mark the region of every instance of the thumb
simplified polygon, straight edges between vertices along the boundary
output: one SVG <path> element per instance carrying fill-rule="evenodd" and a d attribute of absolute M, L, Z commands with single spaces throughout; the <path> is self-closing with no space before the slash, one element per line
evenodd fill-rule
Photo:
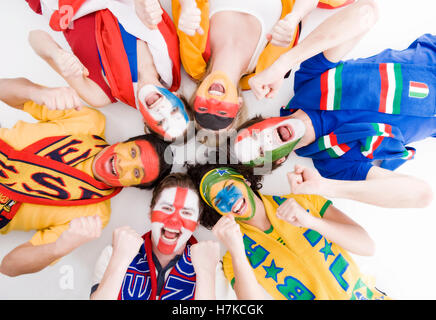
<path fill-rule="evenodd" d="M 200 35 L 203 35 L 204 34 L 204 30 L 200 27 L 195 31 Z"/>
<path fill-rule="evenodd" d="M 288 181 L 291 188 L 291 192 L 295 194 L 299 184 L 301 184 L 303 181 L 302 177 L 300 174 L 293 172 L 289 172 L 287 175 Z"/>
<path fill-rule="evenodd" d="M 272 34 L 268 33 L 266 36 L 266 39 L 269 41 L 273 40 L 272 39 Z"/>
<path fill-rule="evenodd" d="M 83 67 L 83 73 L 82 73 L 84 77 L 88 77 L 89 75 L 89 70 L 85 67 Z"/>

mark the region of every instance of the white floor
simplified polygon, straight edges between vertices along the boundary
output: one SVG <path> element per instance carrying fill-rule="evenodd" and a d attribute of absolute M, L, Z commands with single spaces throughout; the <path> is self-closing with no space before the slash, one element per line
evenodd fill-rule
<path fill-rule="evenodd" d="M 436 299 L 435 286 L 436 255 L 434 246 L 436 219 L 436 201 L 426 209 L 384 209 L 346 200 L 334 199 L 334 204 L 365 227 L 376 242 L 377 250 L 375 256 L 368 258 L 355 257 L 362 270 L 377 277 L 378 286 L 396 299 Z M 151 192 L 130 188 L 125 190 L 112 201 L 112 214 L 111 221 L 99 239 L 78 249 L 55 265 L 35 274 L 11 278 L 0 275 L 0 299 L 88 299 L 93 267 L 100 252 L 111 240 L 113 228 L 128 224 L 142 234 L 149 229 L 148 206 Z M 33 81 L 49 86 L 60 86 L 66 83 L 33 53 L 27 42 L 27 35 L 30 30 L 38 28 L 49 30 L 43 18 L 33 13 L 24 1 L 2 1 L 0 3 L 0 30 L 2 44 L 0 54 L 0 77 L 27 77 Z M 379 0 L 380 19 L 375 27 L 346 58 L 353 58 L 370 56 L 388 47 L 399 49 L 405 48 L 416 38 L 424 33 L 436 33 L 436 2 L 432 0 Z M 102 109 L 107 118 L 106 136 L 109 143 L 114 143 L 143 132 L 139 114 L 135 110 L 117 103 Z M 413 175 L 427 180 L 436 192 L 436 171 L 434 167 L 436 155 L 436 140 L 427 139 L 414 145 L 418 151 L 415 159 L 401 167 L 398 172 Z M 252 114 L 278 115 L 279 107 L 286 104 L 292 95 L 292 81 L 288 80 L 282 88 L 279 96 L 272 101 L 257 102 L 249 91 L 244 94 Z M 265 178 L 263 192 L 269 194 L 285 194 L 290 191 L 284 177 L 284 173 L 292 170 L 294 162 L 312 166 L 311 160 L 294 156 L 284 166 Z M 0 237 L 0 258 L 17 246 L 29 240 L 34 232 L 13 232 Z M 19 120 L 34 121 L 30 116 L 0 103 L 0 123 L 2 127 L 11 127 Z M 332 12 L 316 9 L 306 20 L 303 29 L 303 37 Z M 190 143 L 188 148 L 180 147 L 176 149 L 178 161 L 183 159 L 185 154 L 192 154 L 196 145 Z M 201 228 L 195 233 L 199 240 L 213 238 L 207 230 Z M 61 34 L 51 34 L 67 49 L 66 43 Z M 190 92 L 193 86 L 185 81 L 185 91 Z"/>

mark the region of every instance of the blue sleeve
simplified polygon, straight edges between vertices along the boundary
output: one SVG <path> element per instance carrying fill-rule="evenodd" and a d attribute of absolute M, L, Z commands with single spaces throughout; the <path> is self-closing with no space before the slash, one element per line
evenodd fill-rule
<path fill-rule="evenodd" d="M 324 72 L 329 69 L 336 67 L 340 62 L 334 63 L 325 58 L 324 54 L 322 52 L 314 56 L 301 63 L 299 70 L 295 74 L 294 87 L 294 91 L 296 91 L 307 81 L 320 76 Z"/>
<path fill-rule="evenodd" d="M 356 181 L 361 180 L 366 180 L 367 175 L 369 171 L 373 165 L 369 162 L 355 161 L 339 158 L 333 159 L 312 159 L 315 167 L 323 177 L 330 179 L 341 180 L 352 180 Z"/>

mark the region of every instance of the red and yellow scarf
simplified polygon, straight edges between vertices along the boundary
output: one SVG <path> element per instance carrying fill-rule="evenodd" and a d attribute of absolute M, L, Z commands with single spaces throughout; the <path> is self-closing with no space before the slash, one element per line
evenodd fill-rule
<path fill-rule="evenodd" d="M 4 141 L 0 139 L 0 230 L 14 217 L 22 203 L 58 206 L 74 206 L 91 204 L 107 200 L 119 193 L 122 188 L 113 188 L 97 180 L 88 174 L 75 168 L 80 163 L 93 157 L 108 145 L 101 137 L 87 135 L 50 137 L 43 139 L 21 150 L 16 150 Z"/>

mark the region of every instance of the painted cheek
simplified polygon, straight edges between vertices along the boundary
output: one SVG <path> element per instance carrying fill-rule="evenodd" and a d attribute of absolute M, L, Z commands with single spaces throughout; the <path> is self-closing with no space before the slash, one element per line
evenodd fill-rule
<path fill-rule="evenodd" d="M 243 196 L 242 192 L 237 188 L 233 186 L 229 189 L 223 189 L 220 191 L 218 193 L 215 200 L 216 201 L 220 200 L 218 205 L 217 206 L 217 207 L 220 211 L 224 213 L 228 213 L 232 211 L 233 206 L 239 198 L 243 197 Z"/>

